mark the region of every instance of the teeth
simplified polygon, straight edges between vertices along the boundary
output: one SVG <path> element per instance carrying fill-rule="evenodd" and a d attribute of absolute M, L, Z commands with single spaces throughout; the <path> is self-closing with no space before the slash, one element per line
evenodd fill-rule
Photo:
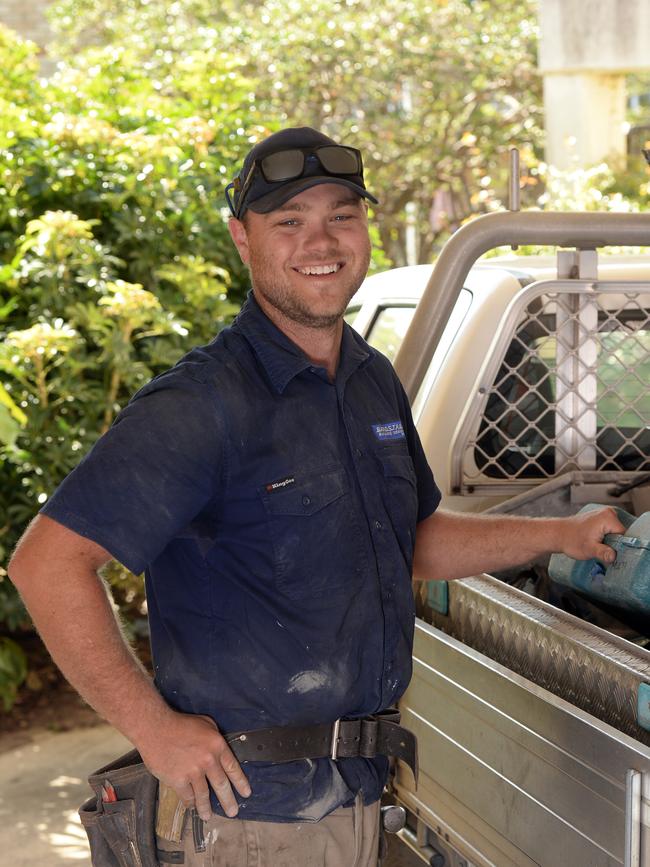
<path fill-rule="evenodd" d="M 316 266 L 309 266 L 296 269 L 301 273 L 307 275 L 323 275 L 337 272 L 340 268 L 340 264 L 335 264 Z"/>

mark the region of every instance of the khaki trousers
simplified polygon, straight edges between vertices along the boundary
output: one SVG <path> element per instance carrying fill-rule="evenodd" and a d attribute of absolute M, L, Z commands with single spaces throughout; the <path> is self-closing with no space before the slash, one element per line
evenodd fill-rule
<path fill-rule="evenodd" d="M 377 867 L 379 843 L 379 815 L 380 801 L 365 808 L 359 794 L 352 808 L 339 808 L 318 822 L 300 823 L 275 823 L 233 819 L 217 816 L 203 823 L 193 811 L 187 815 L 180 842 L 175 843 L 158 835 L 157 842 L 161 867 L 170 863 L 183 864 L 187 867 Z M 178 860 L 181 852 L 185 860 Z"/>

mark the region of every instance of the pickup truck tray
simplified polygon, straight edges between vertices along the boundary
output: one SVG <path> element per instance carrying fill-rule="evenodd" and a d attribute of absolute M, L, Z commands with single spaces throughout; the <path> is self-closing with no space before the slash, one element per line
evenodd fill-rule
<path fill-rule="evenodd" d="M 420 781 L 417 791 L 408 772 L 399 763 L 394 782 L 395 794 L 408 811 L 408 824 L 400 837 L 422 857 L 445 851 L 451 863 L 505 867 L 525 865 L 595 867 L 650 865 L 650 651 L 487 574 L 448 583 L 446 595 L 444 581 L 421 585 L 417 599 L 413 679 L 400 703 L 404 724 L 416 733 L 420 746 Z M 564 474 L 491 510 L 532 515 L 566 515 L 576 512 L 587 502 L 611 503 L 630 509 L 630 501 L 611 495 L 622 474 L 575 472 Z"/>
<path fill-rule="evenodd" d="M 417 734 L 420 748 L 419 788 L 399 761 L 394 781 L 394 796 L 407 808 L 407 826 L 399 835 L 426 863 L 478 867 L 650 867 L 650 659 L 647 615 L 619 616 L 621 606 L 558 593 L 539 562 L 528 571 L 419 586 L 411 684 L 399 703 L 404 724 Z M 414 410 L 414 418 L 448 508 L 480 512 L 512 493 L 496 510 L 534 516 L 572 514 L 588 503 L 610 503 L 635 514 L 629 498 L 614 497 L 614 486 L 635 481 L 648 467 L 647 346 L 634 335 L 647 333 L 650 283 L 645 272 L 638 281 L 623 273 L 608 281 L 595 249 L 608 245 L 647 245 L 650 215 L 514 213 L 481 216 L 455 232 L 440 254 L 394 363 Z M 473 266 L 480 254 L 504 244 L 549 244 L 560 247 L 554 272 L 512 268 L 512 283 L 491 284 Z M 465 285 L 474 299 L 449 341 L 447 331 Z M 603 367 L 631 335 L 630 351 L 613 372 Z"/>
<path fill-rule="evenodd" d="M 449 584 L 447 614 L 441 613 L 422 599 L 418 613 L 426 620 L 462 642 L 646 745 L 650 747 L 650 651 L 490 576 L 482 575 Z M 628 505 L 608 493 L 620 479 L 620 474 L 575 472 L 565 474 L 490 510 L 494 513 L 541 514 L 570 514 L 579 510 L 590 497 L 605 504 Z"/>
<path fill-rule="evenodd" d="M 417 735 L 420 747 L 420 772 L 417 790 L 409 770 L 399 762 L 393 787 L 399 802 L 407 808 L 407 826 L 399 836 L 426 863 L 443 863 L 440 853 L 445 853 L 445 864 L 485 867 L 645 867 L 650 863 L 650 749 L 642 744 L 436 628 L 419 620 L 416 624 L 413 678 L 400 704 L 403 723 Z M 555 667 L 563 667 L 561 655 Z"/>

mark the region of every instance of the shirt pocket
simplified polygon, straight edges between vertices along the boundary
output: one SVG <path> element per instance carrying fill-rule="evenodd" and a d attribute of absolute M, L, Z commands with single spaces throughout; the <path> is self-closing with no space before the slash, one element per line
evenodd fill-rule
<path fill-rule="evenodd" d="M 379 451 L 377 457 L 382 469 L 384 501 L 385 508 L 389 516 L 402 553 L 410 571 L 411 569 L 418 509 L 417 480 L 412 458 L 407 451 Z"/>
<path fill-rule="evenodd" d="M 354 512 L 348 477 L 343 467 L 319 471 L 299 478 L 287 489 L 261 493 L 266 514 L 273 553 L 275 579 L 279 590 L 288 597 L 298 600 L 319 599 L 323 604 L 323 597 L 332 597 L 333 604 L 340 599 L 341 593 L 352 584 L 358 570 L 354 567 L 358 560 L 359 530 L 358 517 Z"/>

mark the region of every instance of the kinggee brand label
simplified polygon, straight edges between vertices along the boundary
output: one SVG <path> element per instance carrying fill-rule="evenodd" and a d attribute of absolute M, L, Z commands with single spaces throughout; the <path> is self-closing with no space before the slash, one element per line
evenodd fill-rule
<path fill-rule="evenodd" d="M 403 426 L 401 421 L 394 421 L 382 424 L 373 424 L 372 428 L 376 438 L 381 441 L 403 439 L 405 438 Z"/>
<path fill-rule="evenodd" d="M 264 486 L 267 493 L 270 493 L 279 490 L 285 489 L 291 485 L 295 484 L 295 477 L 291 476 L 288 476 L 284 478 L 273 482 L 268 483 Z"/>

